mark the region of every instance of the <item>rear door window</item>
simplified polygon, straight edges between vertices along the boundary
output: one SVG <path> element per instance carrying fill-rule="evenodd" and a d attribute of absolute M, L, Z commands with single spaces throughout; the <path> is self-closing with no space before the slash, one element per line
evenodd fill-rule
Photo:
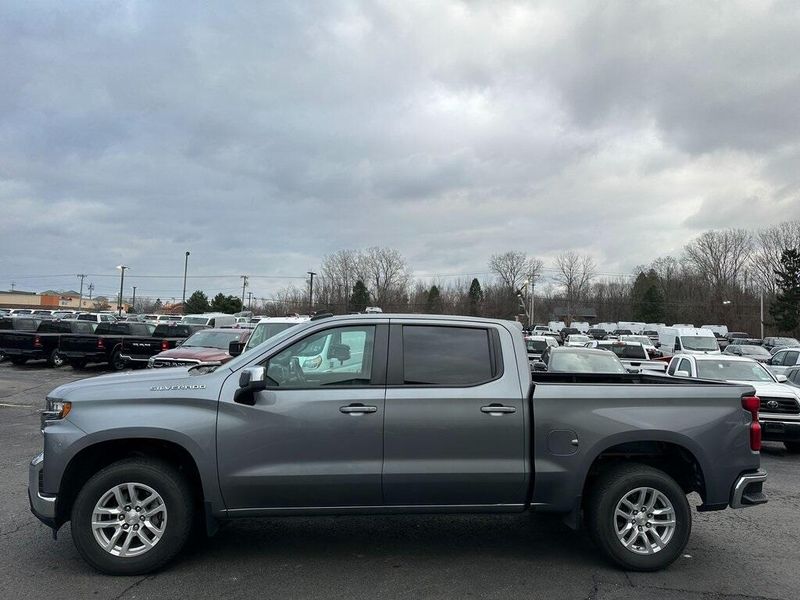
<path fill-rule="evenodd" d="M 407 325 L 402 328 L 403 342 L 403 363 L 404 373 L 403 380 L 405 385 L 438 385 L 461 386 L 474 385 L 489 381 L 495 377 L 497 369 L 494 363 L 489 330 L 482 328 Z"/>
<path fill-rule="evenodd" d="M 690 361 L 687 359 L 681 359 L 679 368 L 676 370 L 681 371 L 685 371 L 691 376 L 692 372 L 691 365 Z"/>
<path fill-rule="evenodd" d="M 783 364 L 789 366 L 795 366 L 798 362 L 798 357 L 800 357 L 800 352 L 796 351 L 787 351 L 784 360 Z"/>

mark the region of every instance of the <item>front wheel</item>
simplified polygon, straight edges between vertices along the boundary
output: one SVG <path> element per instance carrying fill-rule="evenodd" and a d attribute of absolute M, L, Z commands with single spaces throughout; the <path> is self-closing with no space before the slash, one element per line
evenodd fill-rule
<path fill-rule="evenodd" d="M 686 545 L 691 531 L 691 513 L 686 495 L 677 482 L 663 471 L 642 464 L 630 464 L 610 469 L 595 483 L 589 497 L 587 509 L 587 518 L 590 534 L 595 542 L 609 559 L 626 569 L 637 571 L 655 571 L 666 567 L 679 557 Z"/>
<path fill-rule="evenodd" d="M 191 531 L 194 512 L 191 489 L 182 474 L 169 464 L 145 458 L 135 458 L 117 462 L 95 474 L 81 489 L 73 506 L 71 518 L 72 536 L 77 549 L 86 561 L 100 572 L 116 575 L 138 575 L 148 573 L 162 566 L 175 557 L 185 544 Z"/>
<path fill-rule="evenodd" d="M 800 442 L 784 442 L 785 447 L 788 453 L 795 454 L 800 454 Z"/>

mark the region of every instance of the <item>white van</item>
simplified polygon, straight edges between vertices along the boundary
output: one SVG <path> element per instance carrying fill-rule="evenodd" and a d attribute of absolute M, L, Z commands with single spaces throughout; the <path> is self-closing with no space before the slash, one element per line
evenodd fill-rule
<path fill-rule="evenodd" d="M 701 328 L 710 330 L 714 333 L 719 334 L 719 336 L 723 337 L 727 335 L 729 331 L 726 325 L 702 325 Z"/>
<path fill-rule="evenodd" d="M 602 322 L 592 327 L 598 329 L 603 329 L 607 332 L 610 333 L 618 329 L 617 322 Z"/>
<path fill-rule="evenodd" d="M 248 339 L 247 343 L 244 348 L 244 352 L 260 344 L 274 336 L 295 325 L 309 321 L 311 317 L 303 316 L 295 317 L 267 317 L 261 318 Z"/>
<path fill-rule="evenodd" d="M 642 322 L 626 322 L 622 321 L 617 323 L 616 330 L 630 330 L 634 334 L 640 334 L 645 328 L 646 323 Z"/>
<path fill-rule="evenodd" d="M 571 327 L 578 329 L 582 334 L 586 334 L 589 330 L 590 326 L 588 322 L 574 321 L 571 323 Z"/>
<path fill-rule="evenodd" d="M 659 330 L 660 349 L 667 355 L 680 353 L 691 354 L 720 354 L 721 352 L 714 333 L 709 329 L 689 327 L 664 327 Z"/>
<path fill-rule="evenodd" d="M 678 323 L 670 325 L 673 328 L 687 328 L 692 329 L 696 327 L 692 324 L 682 323 Z"/>
<path fill-rule="evenodd" d="M 558 333 L 563 329 L 567 327 L 564 321 L 551 321 L 547 323 L 551 332 Z"/>
<path fill-rule="evenodd" d="M 204 325 L 211 328 L 230 327 L 236 323 L 236 317 L 232 315 L 221 313 L 206 313 L 202 314 L 187 315 L 181 318 L 180 322 L 185 324 Z"/>

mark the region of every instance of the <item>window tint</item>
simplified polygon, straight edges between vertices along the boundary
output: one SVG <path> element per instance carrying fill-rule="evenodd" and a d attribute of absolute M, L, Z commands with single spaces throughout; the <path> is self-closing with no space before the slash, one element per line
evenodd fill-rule
<path fill-rule="evenodd" d="M 796 365 L 798 361 L 798 357 L 800 356 L 800 352 L 796 351 L 787 351 L 786 354 L 783 365 L 792 366 Z"/>
<path fill-rule="evenodd" d="M 669 366 L 667 371 L 669 375 L 674 375 L 674 374 L 677 369 L 678 360 L 672 360 Z"/>
<path fill-rule="evenodd" d="M 271 358 L 267 364 L 267 375 L 279 388 L 314 388 L 326 386 L 360 386 L 369 385 L 372 375 L 372 360 L 375 332 L 375 326 L 357 326 L 328 329 L 311 335 L 290 346 Z"/>
<path fill-rule="evenodd" d="M 692 372 L 691 365 L 690 361 L 687 359 L 683 359 L 680 361 L 680 365 L 677 370 L 682 371 L 686 371 L 690 376 Z"/>
<path fill-rule="evenodd" d="M 72 322 L 72 332 L 78 334 L 93 334 L 95 330 L 95 325 L 92 323 L 86 323 Z"/>
<path fill-rule="evenodd" d="M 95 321 L 97 320 L 94 314 L 79 314 L 77 318 L 78 320 Z"/>
<path fill-rule="evenodd" d="M 492 360 L 488 330 L 475 328 L 425 326 L 403 326 L 403 337 L 404 383 L 411 384 L 470 385 L 490 380 L 493 376 Z"/>
<path fill-rule="evenodd" d="M 69 333 L 70 329 L 69 324 L 64 322 L 44 321 L 38 326 L 37 332 L 46 333 Z"/>

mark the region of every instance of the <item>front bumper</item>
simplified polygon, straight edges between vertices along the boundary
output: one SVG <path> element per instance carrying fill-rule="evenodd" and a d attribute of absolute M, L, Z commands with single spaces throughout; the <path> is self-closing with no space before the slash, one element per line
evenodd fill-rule
<path fill-rule="evenodd" d="M 760 419 L 762 431 L 762 438 L 764 441 L 791 442 L 800 442 L 800 421 L 779 420 L 765 419 Z"/>
<path fill-rule="evenodd" d="M 29 466 L 29 479 L 28 494 L 31 511 L 36 517 L 46 525 L 55 529 L 56 525 L 56 508 L 57 496 L 44 495 L 40 492 L 44 462 L 44 458 L 43 454 L 39 454 L 31 462 Z"/>
<path fill-rule="evenodd" d="M 766 503 L 767 499 L 763 491 L 763 484 L 767 477 L 767 473 L 763 468 L 757 471 L 740 475 L 733 487 L 730 500 L 730 507 L 735 509 L 748 507 Z"/>

